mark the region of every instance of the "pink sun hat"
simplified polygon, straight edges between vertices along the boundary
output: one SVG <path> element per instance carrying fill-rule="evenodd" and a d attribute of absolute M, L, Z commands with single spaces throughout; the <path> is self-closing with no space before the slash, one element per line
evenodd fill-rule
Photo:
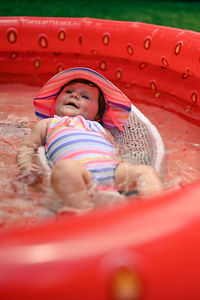
<path fill-rule="evenodd" d="M 109 128 L 117 128 L 122 131 L 123 131 L 122 125 L 124 125 L 128 119 L 131 108 L 131 102 L 125 94 L 118 88 L 108 80 L 100 74 L 93 70 L 88 68 L 80 67 L 76 67 L 64 71 L 57 74 L 53 77 L 45 84 L 34 98 L 33 105 L 34 103 L 35 112 L 38 118 L 41 119 L 53 117 L 56 99 L 62 86 L 72 80 L 77 79 L 85 79 L 90 81 L 97 85 L 101 90 L 103 92 L 106 103 L 106 110 L 102 119 L 102 124 Z"/>

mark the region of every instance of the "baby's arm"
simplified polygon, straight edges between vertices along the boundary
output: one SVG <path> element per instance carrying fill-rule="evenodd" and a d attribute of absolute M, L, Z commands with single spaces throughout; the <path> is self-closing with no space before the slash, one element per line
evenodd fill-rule
<path fill-rule="evenodd" d="M 37 166 L 33 164 L 33 155 L 35 151 L 37 151 L 38 147 L 44 144 L 48 126 L 50 119 L 45 119 L 40 121 L 36 124 L 32 130 L 31 134 L 25 139 L 23 143 L 20 147 L 17 154 L 17 163 L 19 168 L 22 173 L 31 172 L 37 171 L 38 167 Z"/>

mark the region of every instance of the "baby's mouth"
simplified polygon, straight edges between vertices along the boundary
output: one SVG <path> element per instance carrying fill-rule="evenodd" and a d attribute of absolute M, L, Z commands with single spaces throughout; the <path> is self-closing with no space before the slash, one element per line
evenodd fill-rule
<path fill-rule="evenodd" d="M 64 105 L 70 106 L 75 108 L 79 108 L 77 104 L 76 106 L 76 104 L 72 102 L 69 102 Z"/>

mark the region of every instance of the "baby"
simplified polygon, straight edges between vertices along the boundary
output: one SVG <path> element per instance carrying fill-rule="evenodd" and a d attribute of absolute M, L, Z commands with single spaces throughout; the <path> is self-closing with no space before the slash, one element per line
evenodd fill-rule
<path fill-rule="evenodd" d="M 127 120 L 130 112 L 131 102 L 119 89 L 101 75 L 91 69 L 83 68 L 73 68 L 58 74 L 49 80 L 34 99 L 34 105 L 36 110 L 36 114 L 41 120 L 35 126 L 18 151 L 17 158 L 18 165 L 22 173 L 38 172 L 38 167 L 33 162 L 33 154 L 41 145 L 45 146 L 46 156 L 52 169 L 51 176 L 51 184 L 54 190 L 65 206 L 72 207 L 76 209 L 87 209 L 93 207 L 93 201 L 90 193 L 91 189 L 107 191 L 118 191 L 122 193 L 126 193 L 136 188 L 139 194 L 144 195 L 159 191 L 162 189 L 160 180 L 156 172 L 152 167 L 144 165 L 133 165 L 130 163 L 121 161 L 118 155 L 118 150 L 108 128 L 116 127 L 120 130 L 124 130 L 122 126 Z"/>

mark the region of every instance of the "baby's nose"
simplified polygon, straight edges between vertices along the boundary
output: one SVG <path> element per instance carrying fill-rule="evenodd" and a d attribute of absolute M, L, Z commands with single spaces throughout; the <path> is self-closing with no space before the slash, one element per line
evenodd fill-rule
<path fill-rule="evenodd" d="M 72 97 L 78 100 L 79 100 L 79 94 L 75 92 L 73 92 L 72 95 Z"/>

